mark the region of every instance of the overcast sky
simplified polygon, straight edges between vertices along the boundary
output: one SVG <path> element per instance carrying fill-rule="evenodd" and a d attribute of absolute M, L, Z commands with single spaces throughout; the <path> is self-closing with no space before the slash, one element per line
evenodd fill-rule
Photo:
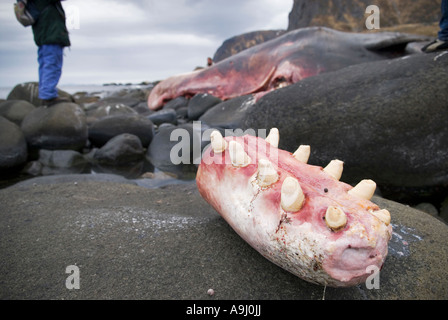
<path fill-rule="evenodd" d="M 197 66 L 205 66 L 207 56 L 212 57 L 223 41 L 236 35 L 257 30 L 286 29 L 288 24 L 288 15 L 292 7 L 292 0 L 70 0 L 62 2 L 66 12 L 72 47 L 65 50 L 63 73 L 60 85 L 81 84 L 98 84 L 114 82 L 127 82 L 136 83 L 163 79 L 172 75 L 191 71 Z M 12 87 L 19 83 L 38 80 L 37 48 L 33 40 L 31 28 L 25 28 L 16 21 L 13 11 L 14 0 L 9 1 L 1 0 L 0 8 L 0 87 Z"/>

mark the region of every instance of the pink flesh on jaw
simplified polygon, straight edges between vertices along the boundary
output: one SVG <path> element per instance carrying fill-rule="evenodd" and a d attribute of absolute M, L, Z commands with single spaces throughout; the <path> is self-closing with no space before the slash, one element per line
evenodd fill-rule
<path fill-rule="evenodd" d="M 263 139 L 247 135 L 243 137 L 225 137 L 228 146 L 231 141 L 241 144 L 250 159 L 250 163 L 242 167 L 232 165 L 229 146 L 221 153 L 215 153 L 211 147 L 205 151 L 197 175 L 197 186 L 204 199 L 210 203 L 241 237 L 264 256 L 281 267 L 308 281 L 319 284 L 338 287 L 350 286 L 362 283 L 371 273 L 370 265 L 381 269 L 387 254 L 387 247 L 392 231 L 391 225 L 382 221 L 371 213 L 379 210 L 378 206 L 370 201 L 348 193 L 352 186 L 339 181 L 327 174 L 321 167 L 308 165 L 300 162 L 289 152 L 275 148 Z M 282 184 L 287 177 L 294 177 L 299 183 L 305 197 L 302 207 L 296 212 L 287 211 L 282 208 L 281 201 L 282 196 L 281 192 Z M 262 188 L 256 180 L 260 159 L 269 160 L 278 176 L 274 183 Z M 342 209 L 346 216 L 346 224 L 340 229 L 332 230 L 325 221 L 326 211 L 331 206 Z"/>

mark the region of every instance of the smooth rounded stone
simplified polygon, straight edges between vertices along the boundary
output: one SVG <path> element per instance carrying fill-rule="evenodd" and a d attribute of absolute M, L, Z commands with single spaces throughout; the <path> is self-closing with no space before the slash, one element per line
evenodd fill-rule
<path fill-rule="evenodd" d="M 182 96 L 181 96 L 167 102 L 164 106 L 164 108 L 167 108 L 176 110 L 180 108 L 187 107 L 188 107 L 189 100 L 186 98 Z"/>
<path fill-rule="evenodd" d="M 431 215 L 435 217 L 438 217 L 439 213 L 437 208 L 431 203 L 422 202 L 424 203 L 417 204 L 414 208 L 421 211 Z"/>
<path fill-rule="evenodd" d="M 155 112 L 147 116 L 147 118 L 151 120 L 155 125 L 159 125 L 165 123 L 177 124 L 177 114 L 175 110 L 170 108 L 163 109 Z"/>
<path fill-rule="evenodd" d="M 184 172 L 196 171 L 196 165 L 200 163 L 201 153 L 205 146 L 205 142 L 201 140 L 203 127 L 195 125 L 191 123 L 187 123 L 176 126 L 171 125 L 160 127 L 157 133 L 148 148 L 146 155 L 147 159 L 156 167 L 163 171 L 173 172 L 180 175 Z"/>
<path fill-rule="evenodd" d="M 191 120 L 196 120 L 202 115 L 209 109 L 222 101 L 221 99 L 212 95 L 206 94 L 197 94 L 191 98 L 188 104 L 187 116 Z"/>
<path fill-rule="evenodd" d="M 448 222 L 448 195 L 443 201 L 441 205 L 440 211 L 440 215 L 439 215 L 441 219 L 443 219 L 447 224 Z"/>
<path fill-rule="evenodd" d="M 1 116 L 0 117 L 0 170 L 10 168 L 16 167 L 25 163 L 28 156 L 28 152 L 27 145 L 24 134 L 20 129 L 18 125 Z"/>
<path fill-rule="evenodd" d="M 0 103 L 0 115 L 13 122 L 20 126 L 21 123 L 27 114 L 34 110 L 36 107 L 28 101 L 22 100 L 11 100 Z"/>
<path fill-rule="evenodd" d="M 107 116 L 123 114 L 137 114 L 137 112 L 130 107 L 126 105 L 122 104 L 115 104 L 111 105 L 108 104 L 104 105 L 100 105 L 96 108 L 92 108 L 88 111 L 86 113 L 87 116 L 98 119 Z"/>
<path fill-rule="evenodd" d="M 204 123 L 211 127 L 234 129 L 242 128 L 241 123 L 247 112 L 251 108 L 255 105 L 255 98 L 251 95 L 247 95 L 228 100 L 220 103 L 211 108 L 202 115 L 198 120 Z"/>
<path fill-rule="evenodd" d="M 67 168 L 79 166 L 84 166 L 87 162 L 83 155 L 77 151 L 71 150 L 47 150 L 41 149 L 43 150 L 39 150 L 39 156 L 38 160 L 42 165 L 50 167 L 59 168 Z"/>
<path fill-rule="evenodd" d="M 111 96 L 103 98 L 99 101 L 98 102 L 99 105 L 109 106 L 124 105 L 132 108 L 133 107 L 140 103 L 141 100 L 130 97 Z"/>
<path fill-rule="evenodd" d="M 121 134 L 126 133 L 132 134 L 139 137 L 143 147 L 147 147 L 151 141 L 153 137 L 154 126 L 151 120 L 136 114 L 121 114 L 119 115 L 107 116 L 98 120 L 91 124 L 88 131 L 89 139 L 96 147 L 101 147 L 114 137 Z"/>
<path fill-rule="evenodd" d="M 225 59 L 244 50 L 275 38 L 285 33 L 285 30 L 263 30 L 261 31 L 256 31 L 250 32 L 235 36 L 225 40 L 217 50 L 213 57 L 214 64 Z"/>
<path fill-rule="evenodd" d="M 73 150 L 39 150 L 39 157 L 37 162 L 41 164 L 40 166 L 36 163 L 33 162 L 25 167 L 23 171 L 34 176 L 39 175 L 49 175 L 72 174 L 82 173 L 88 164 L 88 162 L 81 153 Z"/>
<path fill-rule="evenodd" d="M 268 261 L 239 237 L 214 209 L 201 198 L 195 185 L 175 185 L 152 189 L 129 184 L 92 181 L 93 175 L 75 175 L 62 180 L 59 176 L 38 178 L 0 190 L 1 213 L 0 218 L 0 269 L 0 299 L 208 299 L 207 290 L 213 287 L 214 299 L 233 300 L 309 300 L 353 299 L 358 300 L 448 299 L 448 245 L 446 241 L 448 226 L 434 218 L 409 207 L 376 197 L 373 201 L 391 212 L 394 231 L 389 246 L 389 254 L 376 280 L 350 288 L 326 288 L 306 282 Z M 66 267 L 78 266 L 80 278 L 80 290 L 67 289 L 66 281 L 72 273 L 66 273 Z"/>
<path fill-rule="evenodd" d="M 41 100 L 38 96 L 39 88 L 39 82 L 26 82 L 28 83 L 23 83 L 16 85 L 8 95 L 7 100 L 25 100 L 29 102 L 35 106 L 41 106 Z M 73 102 L 74 100 L 70 94 L 62 90 L 58 89 L 58 96 L 62 98 L 66 98 Z"/>
<path fill-rule="evenodd" d="M 37 108 L 29 113 L 24 119 L 21 124 L 21 128 L 24 133 L 28 146 L 32 149 L 41 149 L 56 150 L 65 149 L 80 150 L 86 145 L 88 134 L 85 113 L 79 106 L 73 103 L 60 103 L 49 108 Z"/>
<path fill-rule="evenodd" d="M 114 137 L 108 141 L 105 145 L 96 151 L 94 155 L 94 159 L 100 163 L 111 164 L 125 164 L 129 162 L 141 160 L 144 155 L 144 150 L 141 143 L 140 139 L 136 136 L 131 134 L 126 133 Z"/>

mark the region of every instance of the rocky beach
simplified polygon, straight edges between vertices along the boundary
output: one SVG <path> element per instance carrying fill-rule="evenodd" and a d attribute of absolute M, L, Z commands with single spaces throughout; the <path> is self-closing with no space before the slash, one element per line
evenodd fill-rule
<path fill-rule="evenodd" d="M 448 73 L 448 51 L 422 54 L 420 48 L 431 39 L 421 34 L 346 35 L 329 28 L 302 28 L 303 21 L 295 21 L 300 25 L 291 30 L 252 33 L 233 39 L 219 50 L 221 62 L 192 74 L 189 84 L 196 92 L 184 90 L 186 85 L 175 78 L 132 85 L 109 84 L 100 90 L 69 92 L 59 89 L 59 96 L 68 100 L 48 107 L 38 99 L 38 82 L 17 83 L 0 104 L 0 299 L 128 299 L 243 300 L 350 299 L 356 300 L 397 299 L 448 299 L 448 159 L 448 88 L 445 80 Z M 344 289 L 326 288 L 303 281 L 265 259 L 242 240 L 198 192 L 195 179 L 202 152 L 209 146 L 211 130 L 219 130 L 223 135 L 266 134 L 273 127 L 280 131 L 280 148 L 292 153 L 300 145 L 311 145 L 310 164 L 324 167 L 333 159 L 344 160 L 344 172 L 340 180 L 352 185 L 365 178 L 376 180 L 378 188 L 372 201 L 391 212 L 393 232 L 386 261 L 380 273 L 380 287 L 371 288 L 367 283 Z M 278 48 L 290 47 L 295 42 L 305 55 L 285 55 L 279 60 L 267 59 L 274 66 L 261 87 L 253 72 L 248 75 L 241 66 L 257 52 L 269 57 Z M 216 71 L 230 75 L 218 80 L 224 83 L 239 81 L 238 88 L 256 86 L 258 91 L 251 89 L 235 96 L 220 96 L 223 83 L 215 83 L 216 93 L 196 85 Z M 80 286 L 74 289 L 69 285 L 67 267 L 74 267 L 79 272 Z M 293 81 L 285 75 L 295 67 L 302 72 L 307 65 L 307 75 Z M 324 36 L 326 47 L 315 38 Z M 320 17 L 307 25 L 326 21 Z M 303 1 L 294 1 L 297 11 Z M 242 73 L 233 74 L 235 64 Z"/>

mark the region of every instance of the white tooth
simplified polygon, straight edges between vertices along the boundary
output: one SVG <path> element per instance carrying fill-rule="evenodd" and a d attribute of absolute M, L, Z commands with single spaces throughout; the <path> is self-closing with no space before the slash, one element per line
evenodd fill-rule
<path fill-rule="evenodd" d="M 368 200 L 372 198 L 376 188 L 376 184 L 373 180 L 365 179 L 367 180 L 363 180 L 356 185 L 356 186 L 347 192 L 351 195 L 352 195 Z"/>
<path fill-rule="evenodd" d="M 346 225 L 347 221 L 347 219 L 346 215 L 342 209 L 338 207 L 333 206 L 329 206 L 327 209 L 325 216 L 325 221 L 328 227 L 329 227 L 333 230 L 336 231 L 342 228 Z"/>
<path fill-rule="evenodd" d="M 287 177 L 284 181 L 282 185 L 281 192 L 281 207 L 286 211 L 298 212 L 302 207 L 305 199 L 305 196 L 297 179 L 291 177 Z"/>
<path fill-rule="evenodd" d="M 277 128 L 272 128 L 269 133 L 265 140 L 271 145 L 274 147 L 278 148 L 279 140 L 279 132 Z"/>
<path fill-rule="evenodd" d="M 270 161 L 262 159 L 260 159 L 258 165 L 258 169 L 257 180 L 260 186 L 265 187 L 270 185 L 274 183 L 278 180 L 278 174 L 277 172 Z"/>
<path fill-rule="evenodd" d="M 310 154 L 310 146 L 308 145 L 301 145 L 295 152 L 293 155 L 297 160 L 301 162 L 306 164 L 308 161 Z"/>
<path fill-rule="evenodd" d="M 376 211 L 371 211 L 369 212 L 387 225 L 389 225 L 391 220 L 390 212 L 388 210 L 384 209 Z"/>
<path fill-rule="evenodd" d="M 250 164 L 251 160 L 250 158 L 244 150 L 243 146 L 241 144 L 234 141 L 230 141 L 229 144 L 229 153 L 231 160 L 233 166 L 240 167 L 245 167 Z"/>
<path fill-rule="evenodd" d="M 213 149 L 214 153 L 221 153 L 226 149 L 227 145 L 227 143 L 219 131 L 213 131 L 210 136 L 211 141 L 211 145 Z"/>
<path fill-rule="evenodd" d="M 340 180 L 343 170 L 343 162 L 339 160 L 332 160 L 323 170 L 332 177 L 337 180 Z"/>

